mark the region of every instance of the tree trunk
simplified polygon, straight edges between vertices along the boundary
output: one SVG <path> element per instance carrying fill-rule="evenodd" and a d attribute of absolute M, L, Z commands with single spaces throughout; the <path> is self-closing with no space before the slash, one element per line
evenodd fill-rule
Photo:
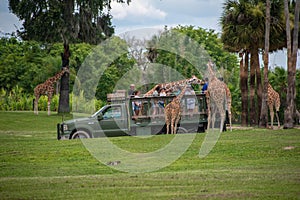
<path fill-rule="evenodd" d="M 58 113 L 70 113 L 69 98 L 69 73 L 65 73 L 62 77 L 61 79 L 61 83 L 59 100 L 59 104 Z M 69 68 L 69 60 L 70 54 L 69 45 L 66 43 L 64 43 L 64 53 L 61 55 L 62 59 L 62 67 L 66 67 Z"/>
<path fill-rule="evenodd" d="M 241 121 L 241 126 L 248 126 L 248 63 L 249 55 L 247 51 L 245 51 L 245 59 L 243 59 L 243 55 L 243 54 L 239 56 L 242 57 L 242 58 L 240 62 L 240 85 L 242 102 L 242 106 Z"/>
<path fill-rule="evenodd" d="M 62 67 L 66 67 L 69 68 L 69 57 L 71 56 L 69 48 L 69 39 L 72 38 L 76 38 L 77 36 L 77 30 L 73 29 L 74 25 L 73 16 L 72 18 L 74 7 L 74 1 L 72 0 L 66 0 L 64 1 L 63 14 L 64 27 L 61 31 L 61 33 L 62 39 L 64 43 L 64 51 L 61 55 L 62 61 Z M 65 73 L 61 78 L 61 83 L 59 101 L 58 113 L 70 113 L 69 98 L 69 79 L 70 75 L 69 73 Z"/>
<path fill-rule="evenodd" d="M 295 112 L 295 99 L 296 95 L 295 88 L 296 64 L 297 60 L 298 40 L 299 21 L 299 17 L 300 1 L 298 0 L 296 1 L 295 12 L 294 30 L 293 41 L 292 41 L 291 36 L 290 22 L 289 13 L 288 0 L 284 0 L 284 11 L 286 22 L 287 47 L 288 59 L 288 74 L 287 81 L 288 83 L 286 99 L 286 104 L 287 106 L 284 112 L 284 128 L 293 128 L 294 126 L 294 121 L 293 117 Z M 293 50 L 292 47 L 292 43 L 293 42 Z"/>
<path fill-rule="evenodd" d="M 263 59 L 264 61 L 264 80 L 263 91 L 261 108 L 260 119 L 259 123 L 259 127 L 264 128 L 266 128 L 268 124 L 268 109 L 267 102 L 268 82 L 268 74 L 269 54 L 269 46 L 270 26 L 270 10 L 271 4 L 270 0 L 267 0 L 266 3 L 266 19 L 265 41 L 265 50 Z"/>
<path fill-rule="evenodd" d="M 298 0 L 296 1 L 295 12 L 294 27 L 293 38 L 292 57 L 292 75 L 291 79 L 292 81 L 291 86 L 293 89 L 293 118 L 295 119 L 297 115 L 296 100 L 296 74 L 297 56 L 298 51 L 299 27 L 299 23 L 300 5 L 300 0 Z"/>
<path fill-rule="evenodd" d="M 256 112 L 257 119 L 256 117 L 257 121 L 256 122 L 258 126 L 259 121 L 260 113 L 261 115 L 262 99 L 262 89 L 263 91 L 262 86 L 261 73 L 259 59 L 257 56 L 256 74 L 256 84 L 257 100 L 257 114 Z M 257 54 L 258 56 L 258 51 Z"/>
<path fill-rule="evenodd" d="M 258 118 L 257 113 L 258 111 L 256 103 L 255 95 L 255 91 L 256 73 L 258 62 L 258 48 L 254 47 L 250 50 L 251 55 L 250 66 L 250 125 L 252 126 L 256 126 L 258 123 Z"/>
<path fill-rule="evenodd" d="M 244 88 L 245 86 L 244 91 L 245 89 L 244 93 L 245 109 L 244 107 L 245 111 L 246 119 L 247 127 L 249 123 L 249 106 L 248 108 L 249 102 L 249 85 L 248 87 L 249 83 L 248 81 L 249 73 L 249 58 L 250 58 L 249 56 L 250 54 L 248 50 L 247 49 L 245 57 L 244 74 L 243 83 L 244 81 Z"/>

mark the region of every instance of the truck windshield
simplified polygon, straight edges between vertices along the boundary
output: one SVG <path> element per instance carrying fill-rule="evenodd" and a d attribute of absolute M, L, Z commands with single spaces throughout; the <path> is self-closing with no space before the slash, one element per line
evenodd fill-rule
<path fill-rule="evenodd" d="M 90 117 L 97 117 L 101 112 L 102 114 L 104 119 L 115 118 L 120 118 L 122 115 L 121 110 L 121 106 L 119 105 L 115 106 L 111 106 L 103 107 L 103 108 L 99 110 Z"/>
<path fill-rule="evenodd" d="M 95 117 L 98 116 L 98 115 L 101 111 L 101 109 L 99 110 L 92 115 L 91 116 L 91 117 Z"/>

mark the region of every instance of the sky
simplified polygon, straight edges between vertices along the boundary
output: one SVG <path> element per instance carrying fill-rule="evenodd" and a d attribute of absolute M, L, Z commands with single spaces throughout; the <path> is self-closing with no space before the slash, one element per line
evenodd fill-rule
<path fill-rule="evenodd" d="M 219 23 L 219 20 L 222 13 L 224 0 L 148 0 L 132 0 L 129 5 L 112 2 L 112 8 L 111 13 L 113 17 L 112 23 L 115 27 L 115 31 L 117 35 L 129 31 L 146 28 L 163 29 L 165 26 L 170 27 L 174 27 L 178 25 L 192 25 L 196 27 L 201 27 L 205 29 L 213 29 L 217 32 L 221 32 L 221 27 Z M 8 5 L 8 0 L 0 0 L 0 33 L 7 33 L 16 32 L 17 28 L 22 28 L 22 22 L 13 14 L 9 12 Z M 280 51 L 275 54 L 270 55 L 270 64 L 271 68 L 277 65 L 282 66 L 286 66 L 286 52 Z M 296 68 L 300 68 L 298 64 Z"/>
<path fill-rule="evenodd" d="M 193 25 L 196 27 L 201 27 L 207 29 L 213 29 L 219 32 L 221 29 L 219 25 L 219 19 L 222 13 L 222 7 L 225 0 L 184 0 L 186 1 L 178 0 L 132 0 L 129 6 L 126 4 L 122 4 L 114 2 L 112 3 L 112 7 L 113 23 L 116 27 L 116 32 L 122 32 L 134 29 L 152 27 L 159 28 L 163 29 L 166 24 L 169 27 L 173 27 L 179 25 Z"/>
<path fill-rule="evenodd" d="M 115 30 L 117 34 L 127 31 L 144 28 L 159 28 L 163 29 L 165 25 L 172 27 L 179 25 L 193 25 L 196 27 L 201 27 L 207 29 L 214 29 L 220 32 L 220 27 L 218 22 L 222 12 L 222 8 L 224 0 L 184 0 L 186 1 L 178 0 L 132 0 L 130 5 L 112 2 L 112 8 L 111 13 L 113 16 L 112 22 L 115 27 Z M 10 13 L 8 6 L 8 0 L 0 0 L 0 32 L 9 33 L 17 30 L 16 27 L 20 28 L 22 24 L 14 14 Z"/>

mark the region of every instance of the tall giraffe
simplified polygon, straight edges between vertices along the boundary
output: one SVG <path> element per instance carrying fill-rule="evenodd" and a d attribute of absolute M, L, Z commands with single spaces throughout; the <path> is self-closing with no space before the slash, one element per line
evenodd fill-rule
<path fill-rule="evenodd" d="M 225 83 L 219 80 L 216 76 L 212 68 L 212 63 L 208 62 L 207 66 L 209 77 L 209 82 L 207 91 L 206 95 L 207 99 L 208 115 L 208 124 L 207 128 L 209 131 L 210 125 L 211 124 L 212 124 L 212 128 L 214 128 L 215 120 L 216 109 L 220 112 L 221 120 L 220 128 L 220 132 L 222 132 L 225 119 L 225 113 L 224 102 L 226 99 L 230 121 L 230 129 L 232 129 L 231 126 L 231 110 L 230 112 L 231 106 L 231 94 L 228 88 Z M 214 106 L 211 104 L 214 103 Z"/>
<path fill-rule="evenodd" d="M 228 114 L 230 129 L 230 131 L 232 131 L 232 127 L 231 114 L 231 106 L 232 98 L 231 93 L 227 85 L 223 82 L 222 81 L 223 85 L 223 86 L 226 92 L 226 102 Z"/>
<path fill-rule="evenodd" d="M 181 112 L 181 108 L 180 103 L 183 96 L 188 85 L 186 83 L 180 94 L 171 101 L 165 108 L 165 119 L 167 131 L 166 135 L 167 134 L 169 134 L 169 127 L 171 124 L 171 134 L 176 134 L 177 129 L 177 125 L 179 121 Z"/>
<path fill-rule="evenodd" d="M 174 89 L 178 86 L 180 87 L 184 87 L 184 85 L 189 84 L 200 84 L 203 82 L 194 75 L 191 78 L 177 81 L 165 83 L 160 83 L 156 85 L 150 90 L 146 93 L 145 92 L 144 97 L 152 96 L 155 90 L 159 89 L 164 88 L 168 91 L 169 90 Z"/>
<path fill-rule="evenodd" d="M 270 84 L 269 82 L 268 85 L 268 91 L 267 96 L 268 94 L 268 99 L 267 103 L 270 111 L 271 123 L 271 128 L 273 129 L 274 110 L 273 109 L 275 105 L 275 107 L 277 120 L 278 124 L 278 128 L 280 128 L 279 116 L 278 115 L 279 110 L 280 106 L 280 97 L 278 93 L 274 90 Z"/>
<path fill-rule="evenodd" d="M 54 90 L 54 86 L 53 88 L 54 83 L 58 81 L 63 75 L 65 72 L 68 73 L 69 73 L 69 69 L 66 67 L 63 68 L 63 69 L 54 76 L 47 79 L 45 82 L 38 85 L 34 88 L 34 94 L 35 98 L 34 105 L 34 113 L 37 114 L 38 114 L 38 101 L 41 95 L 47 95 L 48 97 L 48 106 L 47 104 L 48 110 L 48 115 L 50 115 L 50 105 Z"/>

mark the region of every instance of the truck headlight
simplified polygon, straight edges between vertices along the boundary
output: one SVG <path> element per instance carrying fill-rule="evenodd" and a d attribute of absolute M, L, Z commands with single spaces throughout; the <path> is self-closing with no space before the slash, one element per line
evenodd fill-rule
<path fill-rule="evenodd" d="M 68 129 L 68 125 L 67 124 L 63 124 L 63 128 L 62 126 L 63 130 L 63 131 L 67 131 Z"/>

